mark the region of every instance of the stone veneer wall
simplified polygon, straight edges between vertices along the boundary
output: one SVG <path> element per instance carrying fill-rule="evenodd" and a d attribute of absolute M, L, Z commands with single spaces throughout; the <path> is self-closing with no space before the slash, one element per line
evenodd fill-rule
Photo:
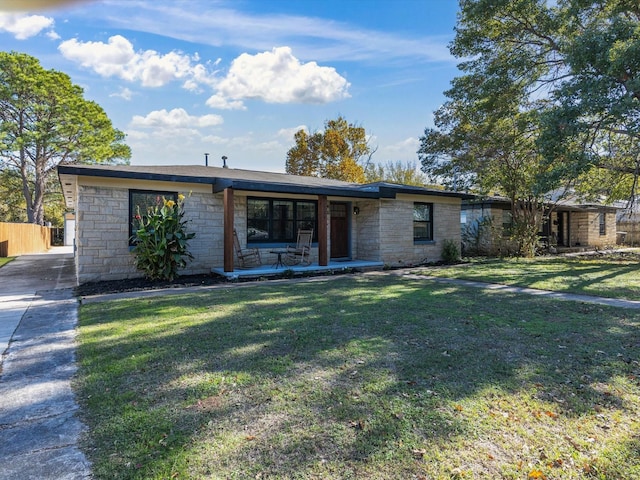
<path fill-rule="evenodd" d="M 600 235 L 600 216 L 601 212 L 591 211 L 586 212 L 571 213 L 571 246 L 577 246 L 604 247 L 616 244 L 616 214 L 612 211 L 607 211 L 606 228 L 606 235 Z"/>
<path fill-rule="evenodd" d="M 103 186 L 89 186 L 79 185 L 76 225 L 76 269 L 78 283 L 140 277 L 141 273 L 135 269 L 128 242 L 129 208 L 129 189 Z M 217 251 L 215 241 L 217 237 L 222 235 L 222 199 L 210 194 L 192 193 L 185 201 L 185 219 L 189 221 L 188 229 L 198 233 L 191 241 L 189 250 L 195 257 L 181 273 L 185 274 L 208 273 L 218 255 L 222 260 L 222 253 Z M 176 188 L 166 188 L 172 191 Z"/>
<path fill-rule="evenodd" d="M 430 200 L 422 197 L 414 199 L 379 200 L 379 221 L 370 220 L 367 228 L 360 228 L 358 233 L 359 245 L 365 245 L 367 241 L 372 248 L 377 241 L 377 258 L 372 258 L 390 265 L 411 265 L 426 261 L 431 262 L 441 260 L 443 241 L 447 239 L 453 240 L 460 247 L 460 199 L 442 199 L 435 197 L 431 199 L 433 204 L 433 220 L 434 242 L 416 244 L 413 240 L 413 207 L 414 201 L 423 202 Z M 367 258 L 363 256 L 361 248 L 358 248 L 359 258 Z"/>
<path fill-rule="evenodd" d="M 606 235 L 600 235 L 599 227 L 600 215 L 601 211 L 589 211 L 585 212 L 571 212 L 570 216 L 571 232 L 570 230 L 571 242 L 571 246 L 586 246 L 599 247 L 612 246 L 616 244 L 616 215 L 614 211 L 607 211 L 606 226 Z"/>

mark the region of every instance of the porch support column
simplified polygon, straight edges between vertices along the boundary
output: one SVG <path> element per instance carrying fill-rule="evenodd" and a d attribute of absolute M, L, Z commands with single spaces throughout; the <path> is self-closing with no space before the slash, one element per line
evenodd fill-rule
<path fill-rule="evenodd" d="M 327 195 L 320 195 L 318 198 L 318 248 L 319 266 L 328 266 L 328 214 L 327 216 L 328 208 Z"/>
<path fill-rule="evenodd" d="M 234 270 L 233 231 L 234 227 L 234 195 L 233 188 L 230 187 L 223 190 L 223 238 L 224 272 L 233 272 Z"/>

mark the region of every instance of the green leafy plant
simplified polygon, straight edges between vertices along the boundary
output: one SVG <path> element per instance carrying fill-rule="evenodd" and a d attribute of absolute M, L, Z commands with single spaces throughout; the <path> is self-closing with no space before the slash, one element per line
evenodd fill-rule
<path fill-rule="evenodd" d="M 445 239 L 443 242 L 442 257 L 445 262 L 450 264 L 458 262 L 460 259 L 460 250 L 457 243 L 450 239 Z"/>
<path fill-rule="evenodd" d="M 187 233 L 186 229 L 187 221 L 183 219 L 184 215 L 184 205 L 185 195 L 179 194 L 177 201 L 162 199 L 162 205 L 151 206 L 144 215 L 138 210 L 134 220 L 136 229 L 133 239 L 133 252 L 135 256 L 135 265 L 137 269 L 143 271 L 146 277 L 153 280 L 172 280 L 178 277 L 178 269 L 185 267 L 188 261 L 194 258 L 188 250 L 188 241 L 195 237 L 195 233 Z"/>

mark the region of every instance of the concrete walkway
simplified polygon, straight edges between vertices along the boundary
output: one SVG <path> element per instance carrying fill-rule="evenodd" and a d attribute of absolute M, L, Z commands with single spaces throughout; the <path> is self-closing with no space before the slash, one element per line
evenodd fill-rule
<path fill-rule="evenodd" d="M 20 256 L 0 269 L 0 350 L 2 354 L 0 369 L 0 480 L 17 479 L 86 479 L 91 477 L 90 464 L 76 445 L 84 427 L 76 415 L 78 408 L 71 385 L 71 380 L 77 369 L 75 361 L 75 340 L 77 320 L 77 299 L 73 296 L 74 276 L 73 254 L 70 248 L 57 247 L 45 254 Z"/>
<path fill-rule="evenodd" d="M 510 286 L 502 284 L 498 284 L 476 281 L 431 276 L 411 273 L 413 269 L 406 271 L 401 271 L 402 277 L 428 280 L 440 283 L 452 284 L 467 287 L 479 288 L 491 290 L 498 290 L 502 292 L 514 293 L 545 297 L 552 299 L 571 301 L 609 306 L 621 308 L 640 309 L 640 301 L 619 299 L 552 291 L 543 290 L 525 287 Z"/>

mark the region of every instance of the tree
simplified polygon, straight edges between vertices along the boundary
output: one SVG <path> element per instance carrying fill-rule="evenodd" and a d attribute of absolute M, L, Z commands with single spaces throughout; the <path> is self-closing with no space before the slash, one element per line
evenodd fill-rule
<path fill-rule="evenodd" d="M 624 124 L 627 133 L 640 124 L 638 99 L 627 87 L 638 84 L 640 37 L 637 2 L 626 0 L 560 0 L 556 3 L 542 0 L 461 0 L 461 9 L 451 52 L 464 60 L 460 65 L 463 75 L 455 79 L 446 94 L 450 99 L 435 113 L 435 129 L 425 129 L 418 154 L 426 174 L 444 181 L 455 188 L 475 188 L 481 191 L 497 190 L 511 199 L 516 236 L 523 255 L 533 255 L 537 232 L 543 220 L 542 208 L 546 192 L 564 186 L 573 185 L 600 167 L 625 176 L 637 171 L 637 140 L 621 139 L 619 126 Z M 624 79 L 631 79 L 628 86 L 619 86 Z M 619 65 L 618 69 L 606 67 L 610 62 Z M 607 188 L 609 194 L 621 192 Z"/>
<path fill-rule="evenodd" d="M 369 164 L 365 172 L 366 182 L 385 182 L 408 185 L 423 186 L 427 184 L 427 176 L 419 170 L 416 162 L 408 162 L 404 163 L 400 161 L 392 162 L 390 161 L 385 164 Z"/>
<path fill-rule="evenodd" d="M 321 177 L 342 180 L 357 183 L 363 183 L 365 179 L 364 170 L 375 150 L 369 146 L 364 128 L 349 123 L 341 116 L 334 120 L 325 121 L 325 128 L 323 132 L 316 132 L 310 135 L 303 130 L 299 130 L 294 137 L 296 145 L 287 152 L 286 172 L 290 174 Z"/>
<path fill-rule="evenodd" d="M 621 0 L 595 1 L 575 0 L 567 3 L 562 11 L 568 39 L 562 49 L 567 75 L 559 87 L 552 92 L 553 105 L 542 114 L 542 135 L 539 143 L 548 161 L 554 158 L 559 159 L 579 176 L 582 191 L 593 196 L 605 194 L 612 199 L 634 198 L 638 192 L 638 178 L 640 174 L 640 5 L 637 1 Z"/>
<path fill-rule="evenodd" d="M 130 149 L 124 142 L 124 133 L 112 127 L 111 122 L 101 107 L 94 102 L 84 99 L 81 87 L 74 85 L 66 74 L 53 70 L 43 70 L 38 60 L 28 55 L 14 52 L 0 52 L 0 165 L 3 171 L 17 172 L 20 177 L 20 189 L 25 201 L 27 222 L 45 224 L 45 196 L 47 192 L 47 184 L 59 164 L 125 162 L 130 158 Z"/>

